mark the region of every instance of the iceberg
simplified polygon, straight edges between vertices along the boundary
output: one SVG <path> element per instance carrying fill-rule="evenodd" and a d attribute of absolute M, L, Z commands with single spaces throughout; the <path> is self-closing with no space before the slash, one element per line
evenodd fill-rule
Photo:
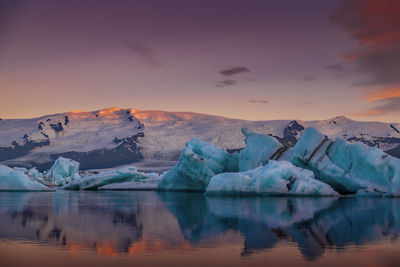
<path fill-rule="evenodd" d="M 296 167 L 288 161 L 280 161 L 270 160 L 268 164 L 249 171 L 234 173 L 223 173 L 212 177 L 210 182 L 206 190 L 206 195 L 219 194 L 227 195 L 246 194 L 258 194 L 281 195 L 325 196 L 339 196 L 339 194 L 333 190 L 331 186 L 315 179 L 312 171 Z"/>
<path fill-rule="evenodd" d="M 104 189 L 111 189 L 104 186 L 116 183 L 131 182 L 141 183 L 144 184 L 149 181 L 149 175 L 144 173 L 138 172 L 136 167 L 125 167 L 120 169 L 110 170 L 104 171 L 97 174 L 87 176 L 76 180 L 64 186 L 63 189 L 68 190 L 96 190 L 101 188 Z M 128 189 L 127 187 L 123 189 Z"/>
<path fill-rule="evenodd" d="M 317 179 L 330 185 L 337 191 L 342 194 L 356 194 L 357 192 L 363 195 L 369 192 L 374 192 L 383 195 L 396 196 L 400 196 L 400 160 L 391 156 L 376 148 L 369 147 L 359 142 L 351 144 L 342 139 L 338 138 L 334 141 L 329 139 L 313 128 L 307 128 L 301 136 L 293 150 L 291 161 L 294 165 L 313 171 Z"/>
<path fill-rule="evenodd" d="M 33 168 L 32 168 L 28 170 L 27 169 L 27 174 L 31 177 L 32 177 L 37 180 L 39 181 L 43 181 L 44 179 L 44 178 L 43 174 L 36 169 L 36 167 L 35 167 Z"/>
<path fill-rule="evenodd" d="M 130 181 L 115 183 L 108 184 L 100 187 L 97 189 L 102 190 L 155 190 L 161 178 L 160 174 L 154 173 L 142 173 L 138 172 L 136 177 L 132 180 L 133 179 L 129 179 Z"/>
<path fill-rule="evenodd" d="M 61 186 L 65 184 L 67 184 L 75 180 L 80 178 L 79 171 L 79 162 L 77 162 L 71 159 L 62 157 L 59 157 L 54 163 L 50 169 L 44 173 L 44 179 L 47 183 L 48 182 L 57 186 Z"/>
<path fill-rule="evenodd" d="M 6 166 L 0 165 L 0 191 L 51 191 L 52 189 L 36 181 L 25 174 L 26 169 L 16 168 L 17 169 L 10 168 Z"/>
<path fill-rule="evenodd" d="M 272 136 L 250 132 L 249 132 L 247 128 L 242 128 L 242 133 L 244 134 L 245 138 L 246 147 L 240 151 L 239 156 L 239 171 L 241 172 L 253 169 L 257 167 L 262 166 L 268 163 L 268 160 L 283 148 L 282 144 Z"/>
<path fill-rule="evenodd" d="M 233 172 L 238 171 L 238 153 L 231 154 L 215 145 L 210 143 L 203 142 L 198 138 L 194 138 L 187 143 L 181 154 L 178 162 L 172 169 L 165 173 L 157 187 L 158 190 L 196 191 L 205 191 L 206 188 L 211 178 L 217 174 L 224 172 Z"/>

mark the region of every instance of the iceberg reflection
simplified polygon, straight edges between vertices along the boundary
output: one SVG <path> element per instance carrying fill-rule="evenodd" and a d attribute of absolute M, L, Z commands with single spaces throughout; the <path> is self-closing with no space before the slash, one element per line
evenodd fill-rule
<path fill-rule="evenodd" d="M 228 244 L 237 244 L 242 247 L 242 256 L 248 256 L 287 244 L 297 247 L 306 260 L 316 260 L 327 250 L 344 250 L 353 245 L 362 246 L 379 242 L 395 242 L 400 234 L 400 199 L 390 198 L 297 198 L 275 197 L 210 197 L 194 193 L 152 192 L 62 192 L 20 193 L 5 192 L 0 194 L 0 240 L 22 240 L 51 245 L 77 253 L 86 250 L 108 255 L 146 253 L 159 253 L 172 250 L 187 251 L 202 247 L 215 248 Z"/>

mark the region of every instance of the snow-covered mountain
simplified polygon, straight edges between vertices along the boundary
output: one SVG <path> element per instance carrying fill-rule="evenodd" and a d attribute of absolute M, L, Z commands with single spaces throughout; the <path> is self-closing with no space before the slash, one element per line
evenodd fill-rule
<path fill-rule="evenodd" d="M 351 142 L 360 141 L 370 146 L 377 147 L 396 157 L 400 157 L 400 123 L 364 122 L 354 121 L 344 117 L 340 117 L 319 121 L 282 120 L 266 121 L 249 121 L 232 119 L 216 116 L 186 112 L 143 111 L 131 109 L 108 108 L 103 110 L 88 112 L 75 111 L 30 119 L 10 119 L 0 120 L 0 163 L 5 165 L 30 167 L 35 166 L 41 169 L 46 169 L 60 156 L 71 158 L 80 162 L 82 169 L 108 168 L 133 163 L 141 169 L 166 169 L 174 165 L 185 143 L 194 137 L 199 137 L 205 141 L 214 143 L 221 147 L 236 150 L 244 147 L 244 138 L 240 128 L 246 127 L 257 133 L 266 133 L 277 137 L 281 143 L 287 146 L 294 145 L 304 129 L 311 126 L 316 128 L 330 138 L 341 137 Z"/>

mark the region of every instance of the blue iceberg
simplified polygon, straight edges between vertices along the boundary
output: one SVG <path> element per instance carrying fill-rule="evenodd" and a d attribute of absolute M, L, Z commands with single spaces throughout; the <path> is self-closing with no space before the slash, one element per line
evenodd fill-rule
<path fill-rule="evenodd" d="M 54 163 L 50 169 L 44 173 L 44 180 L 47 182 L 56 186 L 61 186 L 69 183 L 80 178 L 79 171 L 79 163 L 69 158 L 59 157 Z"/>
<path fill-rule="evenodd" d="M 375 193 L 383 195 L 396 196 L 400 196 L 400 160 L 391 156 L 376 148 L 369 147 L 359 142 L 351 144 L 342 139 L 338 138 L 333 141 L 323 135 L 313 128 L 308 128 L 303 133 L 293 150 L 291 161 L 296 166 L 309 169 L 314 172 L 316 178 L 330 185 L 337 191 L 342 194 L 353 194 L 358 193 L 364 195 L 367 193 Z"/>
<path fill-rule="evenodd" d="M 34 177 L 30 177 L 27 172 L 20 168 L 14 169 L 4 166 L 0 165 L 0 191 L 51 191 L 51 188 L 44 185 L 37 181 Z"/>
<path fill-rule="evenodd" d="M 160 182 L 157 187 L 158 190 L 198 191 L 205 191 L 206 188 L 211 178 L 217 174 L 224 172 L 231 172 L 238 171 L 238 158 L 237 154 L 231 154 L 213 144 L 204 142 L 197 138 L 194 138 L 188 142 L 180 156 L 178 163 L 170 170 L 164 174 Z"/>
<path fill-rule="evenodd" d="M 339 194 L 333 190 L 331 186 L 315 179 L 312 171 L 296 167 L 288 161 L 280 161 L 270 160 L 268 164 L 249 171 L 236 173 L 224 173 L 214 176 L 211 180 L 206 190 L 206 194 L 227 194 L 231 195 L 242 194 L 258 194 L 281 195 L 296 195 L 319 196 L 339 196 Z"/>
<path fill-rule="evenodd" d="M 267 135 L 250 132 L 245 128 L 241 128 L 245 138 L 246 147 L 240 151 L 239 156 L 239 171 L 241 172 L 253 169 L 263 165 L 267 164 L 269 159 L 280 150 L 284 147 L 274 137 Z"/>

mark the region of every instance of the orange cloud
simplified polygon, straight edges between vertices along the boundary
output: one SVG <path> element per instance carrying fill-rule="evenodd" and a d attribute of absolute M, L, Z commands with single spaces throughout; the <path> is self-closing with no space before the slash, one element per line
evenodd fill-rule
<path fill-rule="evenodd" d="M 381 114 L 386 113 L 382 110 L 376 109 L 371 109 L 364 112 L 356 113 L 349 114 L 349 116 L 362 117 L 378 115 L 383 115 Z"/>
<path fill-rule="evenodd" d="M 365 101 L 368 102 L 375 103 L 376 106 L 365 111 L 364 112 L 349 114 L 350 116 L 365 117 L 370 116 L 381 115 L 389 113 L 394 113 L 392 112 L 399 113 L 400 111 L 400 85 L 392 87 L 386 87 L 380 88 L 367 92 L 365 96 Z"/>
<path fill-rule="evenodd" d="M 392 87 L 382 88 L 378 90 L 368 92 L 366 96 L 366 101 L 369 102 L 373 102 L 387 99 L 400 97 L 400 86 L 398 87 Z"/>

